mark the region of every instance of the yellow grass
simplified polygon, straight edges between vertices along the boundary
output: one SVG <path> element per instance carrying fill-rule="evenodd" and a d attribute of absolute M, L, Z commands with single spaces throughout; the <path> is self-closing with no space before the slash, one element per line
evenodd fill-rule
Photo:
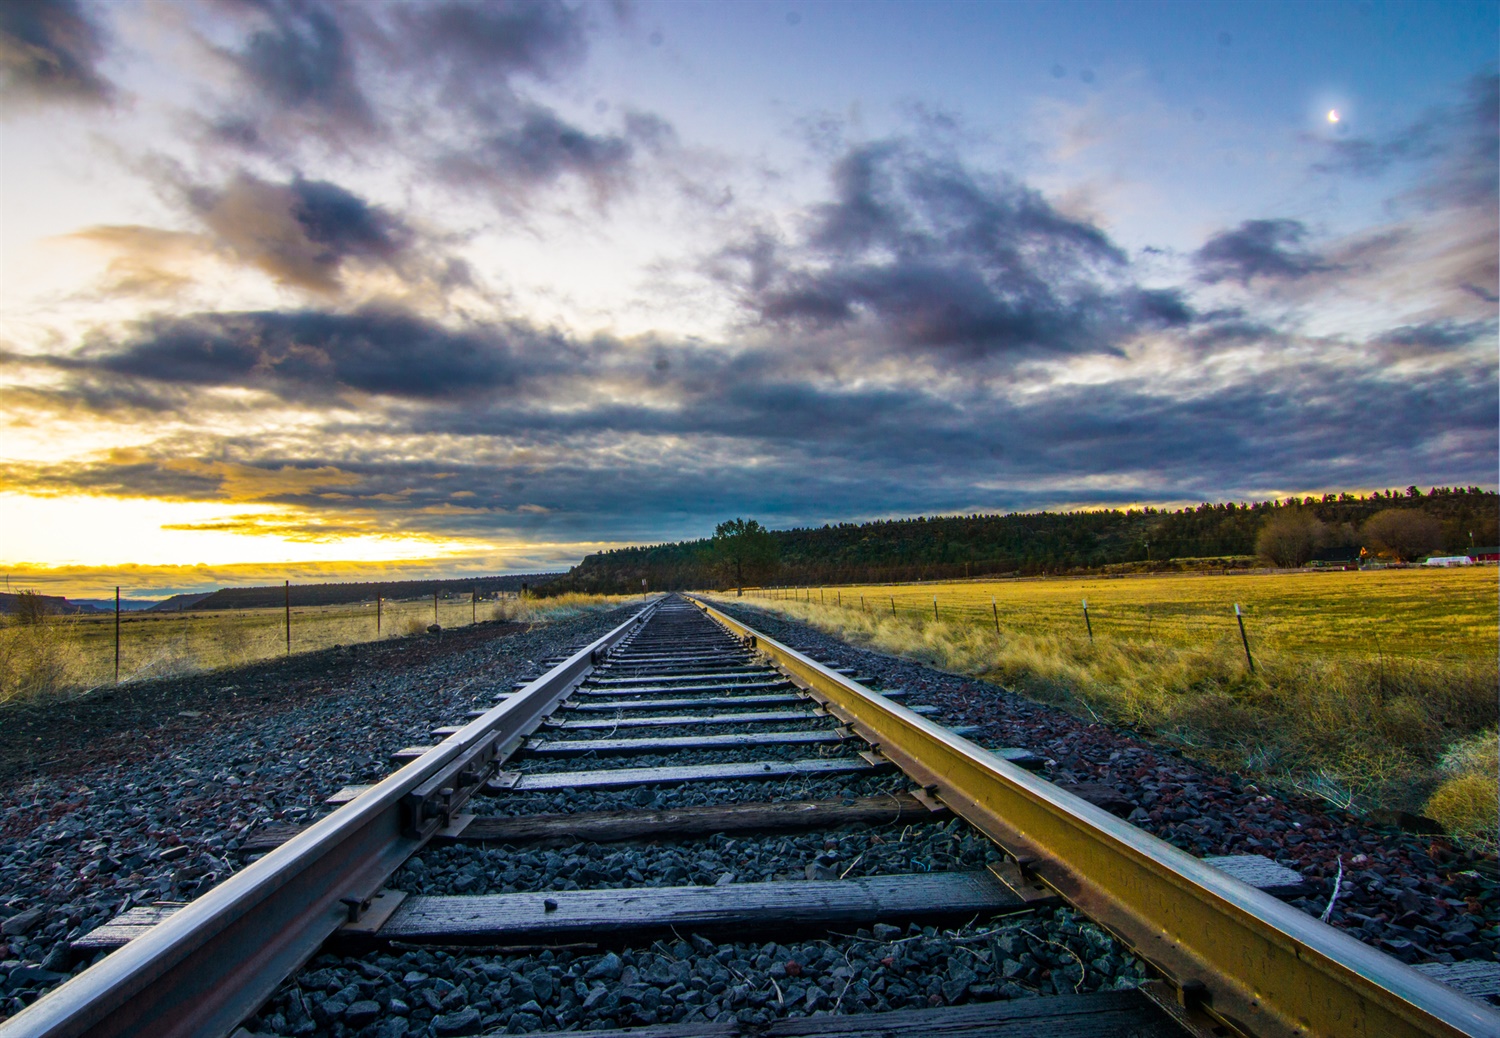
<path fill-rule="evenodd" d="M 281 608 L 244 610 L 129 613 L 122 615 L 120 673 L 121 683 L 214 670 L 287 654 L 285 613 Z M 566 618 L 586 611 L 613 608 L 639 599 L 593 595 L 568 595 L 545 599 L 482 601 L 473 606 L 467 599 L 439 599 L 435 617 L 432 598 L 382 603 L 378 631 L 375 602 L 291 608 L 291 651 L 295 653 L 422 633 L 435 621 L 448 629 L 496 619 L 536 623 Z M 114 616 L 50 617 L 44 625 L 28 627 L 9 622 L 0 629 L 0 703 L 82 691 L 114 683 Z"/>
<path fill-rule="evenodd" d="M 1120 580 L 1070 579 L 959 582 L 747 592 L 745 601 L 767 605 L 858 643 L 990 680 L 1088 716 L 1132 726 L 1229 770 L 1298 788 L 1351 808 L 1396 807 L 1419 809 L 1446 776 L 1439 763 L 1446 751 L 1496 725 L 1497 591 L 1493 568 L 1208 577 L 1171 575 Z M 1248 670 L 1232 607 L 1242 605 L 1256 670 Z M 1086 597 L 1094 633 L 1089 640 L 1081 606 Z M 1476 839 L 1473 825 L 1452 830 Z"/>
<path fill-rule="evenodd" d="M 1253 652 L 1297 653 L 1324 657 L 1381 656 L 1495 658 L 1497 649 L 1497 573 L 1492 567 L 1471 567 L 1229 576 L 1165 575 L 1116 579 L 1064 578 L 857 586 L 747 592 L 747 596 L 772 599 L 789 595 L 857 609 L 862 595 L 867 612 L 890 615 L 892 598 L 898 615 L 931 619 L 934 597 L 941 618 L 992 624 L 997 611 L 1002 627 L 1022 628 L 1030 634 L 1086 635 L 1082 602 L 1086 600 L 1096 642 L 1138 641 L 1185 646 L 1207 639 L 1240 642 L 1233 605 L 1241 605 Z"/>

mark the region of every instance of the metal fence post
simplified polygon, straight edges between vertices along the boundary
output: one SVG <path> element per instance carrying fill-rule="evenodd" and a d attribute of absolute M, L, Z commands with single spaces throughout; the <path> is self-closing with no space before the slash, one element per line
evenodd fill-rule
<path fill-rule="evenodd" d="M 1254 673 L 1254 665 L 1245 629 L 1241 608 L 1239 603 L 1235 603 L 1234 608 L 1236 617 L 1238 624 L 1247 661 L 1247 667 L 1250 673 Z"/>

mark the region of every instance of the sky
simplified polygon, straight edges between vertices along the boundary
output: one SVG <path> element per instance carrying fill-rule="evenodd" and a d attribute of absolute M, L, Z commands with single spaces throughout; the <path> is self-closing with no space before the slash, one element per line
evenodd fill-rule
<path fill-rule="evenodd" d="M 781 527 L 897 516 L 1185 503 L 1417 485 L 1496 486 L 1500 458 L 1496 52 L 1500 3 L 672 3 L 13 0 L 0 11 L 0 567 L 18 584 L 88 597 L 120 583 L 137 595 L 243 583 L 539 571 L 618 545 L 700 537 L 734 515 Z"/>

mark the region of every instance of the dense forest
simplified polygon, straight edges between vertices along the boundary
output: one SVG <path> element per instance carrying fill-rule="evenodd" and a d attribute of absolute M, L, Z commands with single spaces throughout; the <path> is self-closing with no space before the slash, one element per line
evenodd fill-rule
<path fill-rule="evenodd" d="M 1253 565 L 1257 535 L 1267 521 L 1292 511 L 1310 514 L 1327 526 L 1328 548 L 1359 547 L 1361 523 L 1389 508 L 1421 509 L 1440 521 L 1445 549 L 1458 551 L 1484 545 L 1500 542 L 1500 495 L 1477 488 L 1435 488 L 1427 493 L 1411 488 L 1363 495 L 1344 493 L 1267 502 L 1206 504 L 1175 510 L 1154 508 L 915 518 L 769 532 L 776 546 L 771 560 L 755 575 L 758 583 L 817 584 L 956 578 L 968 576 L 1082 572 L 1135 563 L 1142 568 L 1178 568 L 1172 560 L 1193 559 L 1218 568 Z M 543 594 L 567 591 L 638 592 L 644 579 L 651 590 L 731 586 L 731 578 L 712 539 L 621 549 L 588 556 L 565 576 L 546 585 Z"/>

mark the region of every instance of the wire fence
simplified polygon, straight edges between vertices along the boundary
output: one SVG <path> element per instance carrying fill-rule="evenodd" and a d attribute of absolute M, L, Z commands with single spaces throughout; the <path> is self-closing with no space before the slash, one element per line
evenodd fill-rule
<path fill-rule="evenodd" d="M 146 611 L 118 608 L 114 612 L 10 618 L 0 631 L 0 699 L 13 698 L 40 686 L 61 684 L 86 688 L 236 666 L 285 655 L 425 633 L 433 623 L 446 630 L 488 621 L 529 617 L 532 604 L 513 593 L 477 594 L 374 600 L 333 605 L 217 610 Z"/>
<path fill-rule="evenodd" d="M 771 601 L 792 601 L 922 623 L 934 621 L 993 629 L 997 635 L 1007 632 L 1106 641 L 1183 646 L 1220 639 L 1280 653 L 1326 656 L 1495 656 L 1497 640 L 1497 597 L 1493 569 L 1479 570 L 1387 571 L 1223 577 L 1154 577 L 1125 580 L 1039 580 L 745 589 L 746 597 Z"/>

